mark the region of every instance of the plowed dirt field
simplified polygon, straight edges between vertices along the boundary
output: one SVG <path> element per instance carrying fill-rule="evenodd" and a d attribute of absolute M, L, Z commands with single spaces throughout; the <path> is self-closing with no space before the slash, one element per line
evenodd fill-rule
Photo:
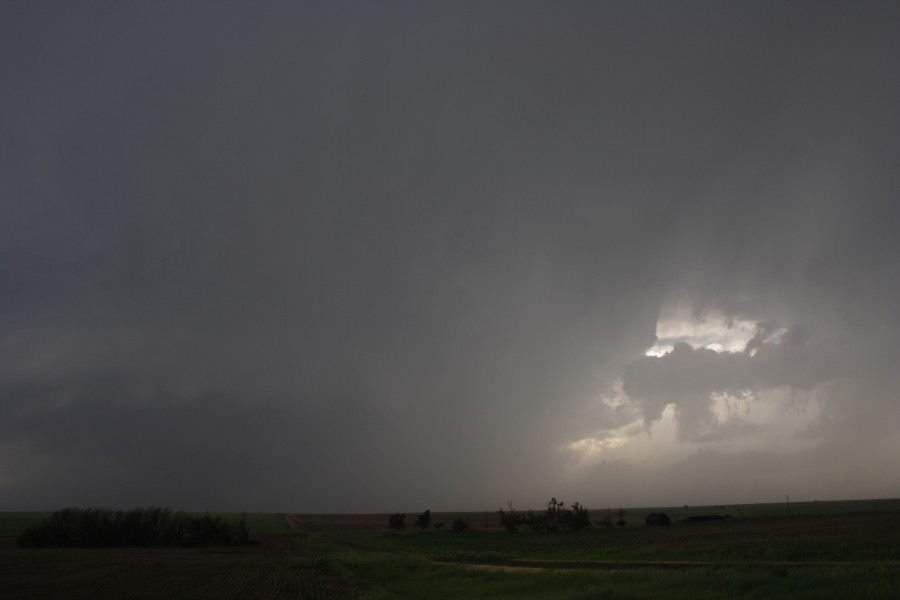
<path fill-rule="evenodd" d="M 261 544 L 234 548 L 59 549 L 19 549 L 12 537 L 0 538 L 0 596 L 3 600 L 114 599 L 254 599 L 277 600 L 287 599 L 332 600 L 355 597 L 361 591 L 355 584 L 334 571 L 322 567 L 317 558 L 296 543 L 300 534 L 287 533 L 253 536 Z"/>

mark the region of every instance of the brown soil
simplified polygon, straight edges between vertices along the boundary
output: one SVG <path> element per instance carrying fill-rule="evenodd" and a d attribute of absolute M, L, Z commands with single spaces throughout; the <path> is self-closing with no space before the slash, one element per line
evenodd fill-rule
<path fill-rule="evenodd" d="M 128 598 L 141 599 L 178 598 L 207 599 L 254 598 L 270 600 L 292 599 L 333 600 L 356 596 L 361 591 L 353 582 L 319 564 L 316 557 L 302 550 L 293 534 L 254 535 L 260 545 L 222 548 L 84 549 L 21 549 L 15 546 L 15 538 L 0 538 L 0 599 L 111 599 Z"/>
<path fill-rule="evenodd" d="M 309 532 L 353 530 L 357 531 L 386 529 L 389 515 L 385 514 L 352 514 L 346 515 L 310 514 L 282 514 L 283 518 L 291 530 Z"/>

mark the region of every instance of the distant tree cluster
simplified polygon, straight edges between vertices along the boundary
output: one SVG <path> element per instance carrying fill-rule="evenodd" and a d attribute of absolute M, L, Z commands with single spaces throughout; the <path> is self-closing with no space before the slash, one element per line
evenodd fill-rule
<path fill-rule="evenodd" d="M 500 509 L 499 511 L 501 525 L 509 532 L 517 532 L 521 526 L 526 526 L 535 531 L 560 531 L 567 530 L 578 531 L 592 528 L 588 511 L 585 507 L 576 502 L 568 509 L 563 502 L 558 500 L 554 497 L 548 502 L 546 510 L 541 513 L 536 513 L 530 510 L 524 514 L 518 512 L 513 508 L 512 503 L 508 502 L 508 510 Z"/>
<path fill-rule="evenodd" d="M 613 513 L 609 508 L 606 515 L 602 519 L 598 521 L 599 524 L 607 528 L 611 527 L 613 523 Z M 626 523 L 625 519 L 626 511 L 620 508 L 617 512 L 618 519 L 614 523 L 619 527 L 624 527 Z"/>
<path fill-rule="evenodd" d="M 432 524 L 431 510 L 426 510 L 417 517 L 415 524 L 416 528 L 425 530 L 432 527 L 436 530 L 441 530 L 444 525 L 443 521 Z M 405 513 L 394 513 L 389 516 L 388 523 L 388 527 L 398 532 L 405 529 Z M 467 521 L 461 518 L 456 518 L 452 524 L 452 531 L 457 532 L 463 532 L 468 530 L 469 526 Z"/>
<path fill-rule="evenodd" d="M 512 501 L 508 502 L 508 510 L 500 509 L 499 514 L 500 525 L 510 532 L 515 532 L 524 526 L 536 531 L 578 531 L 592 528 L 588 509 L 576 502 L 569 507 L 554 497 L 548 503 L 545 511 L 537 513 L 530 510 L 526 513 L 520 513 L 513 508 Z M 394 513 L 388 517 L 388 527 L 398 532 L 405 529 L 405 513 Z M 430 510 L 426 510 L 416 518 L 415 527 L 423 530 L 432 527 L 431 522 L 432 518 Z M 467 532 L 470 528 L 469 522 L 460 516 L 453 520 L 451 528 L 453 532 Z M 437 530 L 443 528 L 443 523 L 436 523 L 432 526 Z M 620 511 L 620 516 L 624 516 L 624 511 Z"/>
<path fill-rule="evenodd" d="M 151 507 L 146 509 L 139 508 L 128 511 L 118 511 L 102 508 L 68 508 L 57 511 L 41 522 L 28 528 L 18 539 L 18 546 L 25 548 L 56 547 L 83 547 L 87 548 L 219 545 L 230 545 L 248 543 L 249 529 L 244 515 L 238 520 L 230 522 L 216 515 L 191 516 L 162 507 Z"/>

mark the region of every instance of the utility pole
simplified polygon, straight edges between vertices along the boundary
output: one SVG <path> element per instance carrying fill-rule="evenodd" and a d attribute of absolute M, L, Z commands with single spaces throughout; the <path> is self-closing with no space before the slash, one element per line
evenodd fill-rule
<path fill-rule="evenodd" d="M 786 501 L 788 513 L 790 516 L 791 512 L 789 498 L 789 494 L 786 494 Z"/>

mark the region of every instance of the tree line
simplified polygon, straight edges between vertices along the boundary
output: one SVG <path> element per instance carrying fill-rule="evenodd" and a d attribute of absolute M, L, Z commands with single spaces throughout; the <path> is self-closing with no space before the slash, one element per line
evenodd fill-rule
<path fill-rule="evenodd" d="M 437 530 L 441 530 L 444 525 L 443 521 L 432 524 L 431 519 L 431 511 L 426 509 L 416 520 L 415 526 L 419 529 L 428 529 L 432 527 Z M 388 527 L 399 532 L 405 528 L 405 513 L 394 513 L 389 516 L 388 523 Z M 469 530 L 469 523 L 464 519 L 456 517 L 452 523 L 452 531 L 457 532 L 463 532 Z"/>
<path fill-rule="evenodd" d="M 227 521 L 221 517 L 205 514 L 201 516 L 187 515 L 180 512 L 172 512 L 168 507 L 151 507 L 124 511 L 101 508 L 67 508 L 56 511 L 48 518 L 26 529 L 18 539 L 18 546 L 25 548 L 56 547 L 142 547 L 165 546 L 236 545 L 248 543 L 249 530 L 245 514 L 235 521 Z"/>
<path fill-rule="evenodd" d="M 567 531 L 579 531 L 593 528 L 588 509 L 576 501 L 570 507 L 553 497 L 547 504 L 546 509 L 541 512 L 528 511 L 524 513 L 515 510 L 511 501 L 507 501 L 507 511 L 502 508 L 498 511 L 501 526 L 511 533 L 517 532 L 523 527 L 540 532 Z M 393 513 L 388 520 L 388 527 L 398 532 L 406 528 L 404 513 Z M 425 510 L 416 520 L 415 526 L 419 529 L 427 529 L 431 526 L 431 510 Z M 452 531 L 463 532 L 469 529 L 468 521 L 457 517 L 452 523 Z M 613 525 L 613 513 L 609 508 L 607 514 L 596 523 L 607 528 Z M 626 511 L 619 509 L 616 514 L 618 518 L 614 523 L 620 527 L 624 527 Z M 443 527 L 443 523 L 436 523 L 432 526 L 436 529 Z"/>
<path fill-rule="evenodd" d="M 507 502 L 508 510 L 500 509 L 499 511 L 501 525 L 509 532 L 513 533 L 519 530 L 522 526 L 526 526 L 535 531 L 563 531 L 567 530 L 576 531 L 590 529 L 592 526 L 588 510 L 576 501 L 571 507 L 566 507 L 564 502 L 553 497 L 547 504 L 546 510 L 539 513 L 530 510 L 525 513 L 520 513 L 514 509 L 511 501 Z"/>

